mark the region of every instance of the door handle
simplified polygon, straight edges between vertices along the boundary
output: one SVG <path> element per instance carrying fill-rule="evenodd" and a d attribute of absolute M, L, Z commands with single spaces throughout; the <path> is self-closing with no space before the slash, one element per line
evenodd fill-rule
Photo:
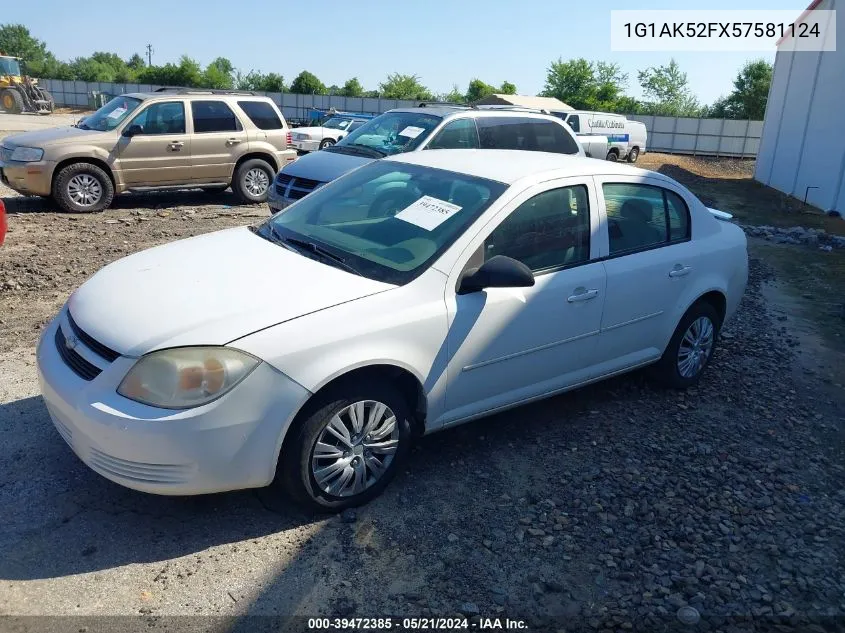
<path fill-rule="evenodd" d="M 577 288 L 574 294 L 568 297 L 567 300 L 569 303 L 580 302 L 586 301 L 595 298 L 598 294 L 598 290 L 596 289 L 587 290 L 583 288 Z"/>
<path fill-rule="evenodd" d="M 184 146 L 184 142 L 178 141 L 174 142 L 172 142 L 168 144 L 168 148 L 173 151 L 180 151 L 183 146 Z"/>
<path fill-rule="evenodd" d="M 685 266 L 677 263 L 669 273 L 669 277 L 681 277 L 686 275 L 691 272 L 691 266 Z"/>
<path fill-rule="evenodd" d="M 236 138 L 230 138 L 226 140 L 226 145 L 229 146 L 237 144 L 241 142 L 241 140 Z"/>

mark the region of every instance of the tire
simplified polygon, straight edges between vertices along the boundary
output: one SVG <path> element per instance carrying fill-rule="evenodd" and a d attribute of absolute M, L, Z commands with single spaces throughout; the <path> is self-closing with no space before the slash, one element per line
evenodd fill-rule
<path fill-rule="evenodd" d="M 17 90 L 11 89 L 4 89 L 0 94 L 0 104 L 7 113 L 18 114 L 22 112 L 24 107 L 23 97 Z"/>
<path fill-rule="evenodd" d="M 355 379 L 341 383 L 315 399 L 294 423 L 285 442 L 279 459 L 274 486 L 281 489 L 298 504 L 312 510 L 334 512 L 364 504 L 376 497 L 384 490 L 407 457 L 412 439 L 409 407 L 404 397 L 391 384 Z M 366 401 L 387 406 L 383 419 L 389 421 L 391 411 L 395 422 L 392 428 L 387 421 L 380 429 L 384 432 L 389 429 L 390 433 L 373 441 L 379 443 L 389 441 L 396 451 L 389 455 L 381 455 L 382 459 L 391 458 L 379 476 L 368 482 L 373 473 L 365 459 L 378 459 L 379 453 L 375 450 L 369 455 L 356 456 L 354 451 L 365 450 L 366 442 L 360 439 L 351 452 L 343 446 L 343 442 L 327 432 L 328 438 L 323 435 L 329 424 L 338 414 L 346 429 L 352 428 L 347 408 Z M 348 459 L 356 459 L 364 474 L 366 485 L 360 492 L 354 492 L 355 476 L 347 485 L 353 488 L 340 487 L 349 467 L 354 474 L 358 469 L 351 463 L 342 466 L 342 473 L 336 477 L 330 476 L 320 484 L 314 473 Z M 318 440 L 326 440 L 330 447 L 341 446 L 347 454 L 338 453 L 337 460 L 333 455 L 313 458 Z M 367 415 L 374 411 L 371 407 L 365 409 Z"/>
<path fill-rule="evenodd" d="M 639 154 L 639 148 L 634 146 L 630 151 L 626 159 L 628 163 L 634 163 L 637 161 Z"/>
<path fill-rule="evenodd" d="M 49 111 L 45 112 L 40 112 L 40 114 L 47 115 L 52 114 L 55 109 L 55 100 L 51 93 L 46 90 L 41 90 L 44 97 L 48 102 Z"/>
<path fill-rule="evenodd" d="M 697 384 L 701 376 L 713 357 L 721 324 L 721 319 L 716 309 L 709 303 L 705 301 L 700 301 L 692 305 L 681 319 L 662 357 L 650 370 L 652 377 L 665 386 L 677 389 L 686 389 Z M 700 326 L 708 324 L 711 329 L 710 342 L 705 355 L 694 373 L 688 374 L 680 370 L 682 354 L 687 357 L 690 349 L 689 339 L 684 340 L 689 330 L 694 336 L 693 324 L 697 324 L 701 333 Z M 702 349 L 694 346 L 693 349 Z M 684 347 L 682 351 L 682 342 Z"/>
<path fill-rule="evenodd" d="M 617 150 L 614 149 L 607 152 L 606 160 L 613 162 L 617 162 L 619 157 L 618 156 Z"/>
<path fill-rule="evenodd" d="M 63 210 L 74 213 L 81 213 L 101 211 L 111 205 L 114 195 L 114 187 L 110 177 L 104 170 L 97 166 L 89 163 L 74 163 L 65 167 L 55 176 L 52 191 L 53 198 Z M 89 204 L 84 204 L 86 191 L 93 196 L 99 192 L 99 196 Z"/>
<path fill-rule="evenodd" d="M 335 145 L 335 140 L 328 138 L 322 140 L 319 146 L 320 151 L 321 150 L 331 146 Z"/>
<path fill-rule="evenodd" d="M 209 194 L 219 194 L 224 192 L 230 187 L 223 185 L 218 186 L 202 187 L 202 192 Z"/>
<path fill-rule="evenodd" d="M 241 202 L 247 204 L 261 203 L 266 201 L 275 176 L 273 168 L 265 161 L 261 159 L 250 159 L 245 161 L 237 167 L 232 184 L 232 189 Z M 256 189 L 259 182 L 264 185 L 262 192 Z M 265 178 L 261 179 L 260 173 L 264 174 Z"/>

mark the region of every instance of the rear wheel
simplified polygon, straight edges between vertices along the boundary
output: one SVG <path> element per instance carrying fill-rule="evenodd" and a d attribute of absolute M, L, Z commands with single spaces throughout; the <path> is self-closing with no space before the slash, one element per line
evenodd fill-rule
<path fill-rule="evenodd" d="M 707 301 L 699 301 L 686 312 L 679 323 L 661 359 L 651 369 L 652 376 L 666 386 L 679 389 L 684 389 L 695 385 L 712 358 L 715 348 L 721 323 L 717 310 Z"/>
<path fill-rule="evenodd" d="M 268 163 L 261 159 L 250 159 L 243 162 L 236 170 L 232 186 L 233 191 L 243 203 L 259 203 L 267 201 L 269 190 L 274 177 L 274 171 Z"/>
<path fill-rule="evenodd" d="M 332 139 L 328 138 L 320 142 L 319 148 L 321 150 L 334 145 L 335 143 L 336 142 Z"/>
<path fill-rule="evenodd" d="M 635 163 L 637 161 L 639 153 L 639 148 L 635 147 L 630 150 L 630 151 L 627 157 L 627 162 L 631 163 Z"/>
<path fill-rule="evenodd" d="M 106 172 L 98 166 L 88 163 L 74 163 L 65 167 L 56 175 L 53 185 L 53 197 L 63 210 L 76 213 L 101 211 L 111 205 L 114 195 L 114 189 L 112 181 Z"/>
<path fill-rule="evenodd" d="M 366 503 L 380 494 L 395 475 L 407 455 L 412 439 L 409 408 L 403 396 L 390 385 L 361 380 L 352 380 L 340 384 L 316 399 L 291 430 L 280 456 L 275 485 L 280 486 L 297 502 L 314 510 L 337 511 Z"/>
<path fill-rule="evenodd" d="M 0 103 L 5 111 L 8 113 L 17 114 L 23 111 L 24 104 L 22 95 L 17 90 L 11 89 L 5 89 L 0 94 Z"/>

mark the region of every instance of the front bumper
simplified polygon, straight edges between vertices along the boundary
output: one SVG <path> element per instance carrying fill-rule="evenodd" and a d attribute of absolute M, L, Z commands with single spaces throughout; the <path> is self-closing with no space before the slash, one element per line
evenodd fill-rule
<path fill-rule="evenodd" d="M 291 205 L 295 200 L 286 198 L 277 191 L 277 182 L 274 180 L 269 189 L 267 202 L 270 209 L 271 213 L 276 213 Z"/>
<path fill-rule="evenodd" d="M 97 360 L 103 371 L 91 380 L 85 380 L 74 372 L 59 355 L 55 338 L 58 327 L 64 332 L 71 332 L 64 309 L 46 328 L 38 344 L 37 353 L 38 376 L 47 409 L 57 430 L 81 460 L 99 474 L 121 485 L 145 492 L 169 495 L 189 495 L 263 486 L 272 482 L 282 440 L 295 414 L 310 395 L 308 391 L 264 362 L 226 395 L 211 403 L 191 409 L 177 410 L 162 409 L 141 404 L 120 396 L 115 390 L 136 359 L 121 356 L 109 364 L 79 342 L 77 349 L 86 359 Z"/>
<path fill-rule="evenodd" d="M 47 161 L 26 162 L 0 161 L 0 180 L 5 185 L 14 190 L 27 195 L 42 195 L 46 196 L 51 194 L 52 176 L 56 163 L 52 161 Z"/>
<path fill-rule="evenodd" d="M 320 141 L 316 140 L 292 140 L 292 146 L 298 150 L 305 152 L 309 152 L 318 151 L 319 147 Z"/>

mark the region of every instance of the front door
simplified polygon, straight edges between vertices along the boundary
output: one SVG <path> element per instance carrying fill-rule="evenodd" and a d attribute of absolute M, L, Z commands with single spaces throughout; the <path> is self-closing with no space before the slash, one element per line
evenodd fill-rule
<path fill-rule="evenodd" d="M 605 273 L 592 244 L 591 229 L 598 221 L 594 195 L 589 182 L 566 179 L 533 188 L 516 200 L 485 228 L 486 235 L 471 249 L 472 255 L 461 269 L 471 268 L 496 255 L 505 255 L 525 263 L 535 274 L 535 286 L 526 288 L 492 288 L 470 294 L 456 295 L 451 277 L 447 289 L 447 303 L 450 325 L 447 342 L 450 359 L 447 370 L 446 411 L 439 424 L 445 424 L 554 391 L 588 378 L 593 364 L 605 294 Z"/>
<path fill-rule="evenodd" d="M 606 220 L 610 254 L 604 264 L 607 272 L 607 295 L 601 329 L 599 353 L 603 360 L 618 367 L 634 365 L 660 356 L 671 332 L 675 330 L 679 304 L 686 289 L 702 273 L 690 235 L 690 219 L 688 206 L 680 194 L 666 187 L 666 182 L 639 178 L 605 177 L 596 181 Z"/>
<path fill-rule="evenodd" d="M 193 100 L 191 104 L 193 126 L 192 149 L 193 180 L 198 183 L 227 183 L 231 181 L 235 163 L 248 149 L 248 136 L 243 125 L 229 106 L 224 101 L 208 100 Z"/>
<path fill-rule="evenodd" d="M 154 102 L 134 116 L 124 127 L 124 131 L 133 128 L 134 134 L 130 137 L 120 136 L 117 149 L 121 179 L 128 186 L 160 186 L 174 184 L 189 183 L 191 179 L 191 138 L 186 132 L 185 104 L 182 100 L 176 101 Z"/>

